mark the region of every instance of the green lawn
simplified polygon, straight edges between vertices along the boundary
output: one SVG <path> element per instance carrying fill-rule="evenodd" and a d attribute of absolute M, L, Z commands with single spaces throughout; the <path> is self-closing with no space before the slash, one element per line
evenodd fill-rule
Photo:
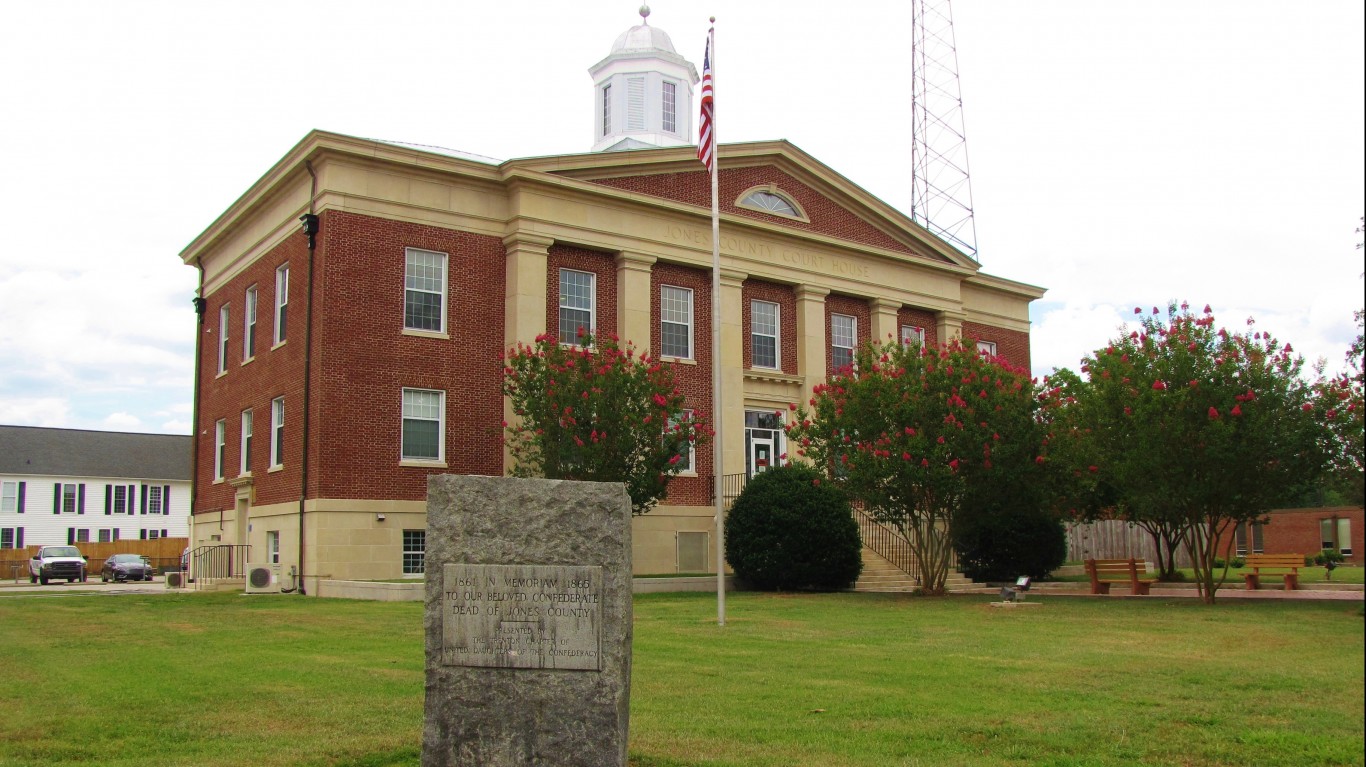
<path fill-rule="evenodd" d="M 1229 601 L 1210 608 L 1190 599 L 1142 600 L 1036 597 L 1041 606 L 1006 610 L 988 607 L 989 597 L 912 598 L 876 595 L 730 595 L 726 627 L 716 627 L 713 595 L 653 594 L 636 597 L 631 749 L 633 767 L 976 765 L 1363 765 L 1364 668 L 1361 602 Z M 228 594 L 78 596 L 0 597 L 0 668 L 7 670 L 0 729 L 0 765 L 284 765 L 384 767 L 419 763 L 423 684 L 421 605 Z"/>

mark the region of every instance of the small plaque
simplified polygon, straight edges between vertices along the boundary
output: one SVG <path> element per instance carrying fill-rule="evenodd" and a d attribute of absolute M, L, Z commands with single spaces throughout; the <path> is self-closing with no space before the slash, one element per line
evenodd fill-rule
<path fill-rule="evenodd" d="M 603 580 L 602 567 L 587 566 L 492 565 L 446 564 L 443 570 L 442 614 L 443 618 L 443 665 L 535 669 L 602 670 L 600 652 Z"/>

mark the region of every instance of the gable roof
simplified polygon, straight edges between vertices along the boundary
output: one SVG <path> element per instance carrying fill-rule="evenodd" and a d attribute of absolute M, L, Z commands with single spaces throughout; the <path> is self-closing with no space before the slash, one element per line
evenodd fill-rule
<path fill-rule="evenodd" d="M 0 425 L 0 474 L 169 480 L 190 480 L 191 436 L 93 431 L 21 426 Z"/>

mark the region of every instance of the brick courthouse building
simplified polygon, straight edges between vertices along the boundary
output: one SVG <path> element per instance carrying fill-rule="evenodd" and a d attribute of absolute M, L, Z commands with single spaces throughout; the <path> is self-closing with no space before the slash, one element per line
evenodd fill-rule
<path fill-rule="evenodd" d="M 1028 307 L 1044 290 L 982 273 L 979 265 L 797 147 L 782 140 L 720 146 L 721 262 L 721 360 L 711 358 L 710 182 L 691 145 L 695 72 L 660 30 L 643 24 L 624 32 L 608 57 L 594 67 L 595 152 L 505 161 L 317 131 L 309 134 L 182 252 L 183 261 L 200 270 L 192 545 L 251 544 L 251 562 L 298 568 L 310 593 L 320 578 L 391 579 L 422 572 L 427 478 L 434 473 L 504 474 L 500 352 L 545 333 L 569 336 L 579 324 L 619 336 L 670 360 L 690 404 L 711 415 L 712 365 L 722 367 L 725 474 L 759 471 L 785 450 L 777 414 L 806 399 L 848 349 L 867 339 L 917 335 L 932 343 L 961 334 L 984 342 L 1015 365 L 1030 365 Z M 634 564 L 638 574 L 715 570 L 709 444 L 653 512 L 634 521 Z"/>

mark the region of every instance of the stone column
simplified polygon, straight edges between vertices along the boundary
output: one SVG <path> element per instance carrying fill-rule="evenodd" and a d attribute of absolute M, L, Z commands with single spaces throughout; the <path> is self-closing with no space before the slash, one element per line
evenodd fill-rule
<path fill-rule="evenodd" d="M 796 302 L 796 325 L 798 340 L 798 372 L 803 378 L 801 404 L 805 405 L 812 398 L 814 386 L 825 381 L 828 352 L 828 329 L 826 320 L 825 299 L 830 293 L 829 289 L 808 285 L 798 285 L 795 290 Z"/>
<path fill-rule="evenodd" d="M 720 279 L 720 357 L 723 399 L 721 413 L 724 442 L 722 456 L 724 474 L 742 473 L 745 469 L 744 440 L 744 415 L 743 346 L 746 341 L 743 335 L 743 314 L 745 310 L 741 287 L 748 274 L 722 268 Z"/>
<path fill-rule="evenodd" d="M 901 307 L 901 302 L 884 298 L 874 298 L 869 301 L 871 324 L 871 333 L 870 338 L 885 345 L 888 341 L 898 341 L 900 337 L 898 314 Z"/>
<path fill-rule="evenodd" d="M 652 326 L 651 306 L 652 294 L 651 278 L 652 268 L 657 259 L 653 256 L 622 251 L 615 258 L 617 281 L 617 312 L 618 334 L 623 342 L 633 342 L 638 351 L 648 351 L 650 346 Z"/>
<path fill-rule="evenodd" d="M 553 238 L 522 232 L 515 232 L 503 238 L 506 253 L 505 264 L 505 348 L 512 348 L 519 342 L 530 344 L 547 330 L 548 270 L 548 249 L 554 242 Z M 509 402 L 504 398 L 504 419 L 510 423 L 516 420 Z M 510 451 L 504 447 L 504 473 L 510 473 L 513 467 Z"/>
<path fill-rule="evenodd" d="M 962 339 L 962 324 L 966 316 L 965 312 L 960 309 L 954 310 L 944 310 L 936 312 L 936 327 L 939 343 L 944 344 L 953 339 Z"/>

